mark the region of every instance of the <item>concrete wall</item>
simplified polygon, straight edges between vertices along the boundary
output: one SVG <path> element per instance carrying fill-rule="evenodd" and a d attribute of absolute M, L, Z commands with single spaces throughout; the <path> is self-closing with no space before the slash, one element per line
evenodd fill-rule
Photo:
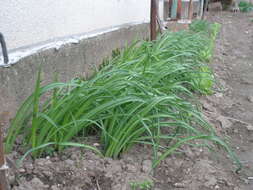
<path fill-rule="evenodd" d="M 49 42 L 43 45 L 32 47 L 27 50 L 32 55 L 26 54 L 26 50 L 11 53 L 11 57 L 16 55 L 21 55 L 23 54 L 28 56 L 19 57 L 14 64 L 7 67 L 0 67 L 0 123 L 5 121 L 7 126 L 10 118 L 13 117 L 17 109 L 20 105 L 33 91 L 39 65 L 42 65 L 43 84 L 53 81 L 56 72 L 58 75 L 60 81 L 66 81 L 76 76 L 89 76 L 94 68 L 94 66 L 98 66 L 104 58 L 111 55 L 113 49 L 125 47 L 124 46 L 134 40 L 148 38 L 149 34 L 149 24 L 137 24 L 135 25 L 125 25 L 114 28 L 111 28 L 106 31 L 81 35 L 75 37 L 80 41 L 73 41 L 73 38 L 69 38 L 65 41 Z M 48 44 L 55 45 L 57 46 L 48 46 Z"/>
<path fill-rule="evenodd" d="M 0 7 L 0 30 L 5 36 L 8 47 L 10 49 L 18 48 L 56 38 L 93 31 L 95 30 L 128 23 L 139 22 L 145 22 L 149 21 L 150 0 L 1 0 Z"/>
<path fill-rule="evenodd" d="M 60 81 L 66 81 L 71 79 L 76 76 L 89 76 L 94 68 L 101 64 L 104 58 L 110 56 L 113 49 L 120 48 L 134 40 L 139 39 L 145 39 L 149 37 L 149 26 L 148 24 L 150 12 L 150 0 L 54 0 L 1 0 L 0 7 L 0 31 L 4 34 L 9 52 L 9 57 L 10 61 L 8 67 L 3 67 L 3 60 L 0 51 L 0 123 L 6 122 L 5 126 L 8 126 L 9 119 L 13 117 L 21 104 L 33 91 L 37 72 L 39 65 L 42 65 L 43 84 L 51 82 L 57 72 Z"/>

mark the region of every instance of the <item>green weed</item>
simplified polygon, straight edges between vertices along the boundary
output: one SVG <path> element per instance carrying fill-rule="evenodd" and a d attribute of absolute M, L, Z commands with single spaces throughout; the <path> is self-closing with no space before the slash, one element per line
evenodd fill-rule
<path fill-rule="evenodd" d="M 151 181 L 147 180 L 140 182 L 132 182 L 130 183 L 131 189 L 132 190 L 151 190 L 154 185 L 155 184 Z"/>

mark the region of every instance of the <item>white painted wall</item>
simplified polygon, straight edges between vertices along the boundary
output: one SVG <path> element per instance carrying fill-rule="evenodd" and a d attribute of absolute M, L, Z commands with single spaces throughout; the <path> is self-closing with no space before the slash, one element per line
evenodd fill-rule
<path fill-rule="evenodd" d="M 150 0 L 1 0 L 0 5 L 0 31 L 5 35 L 7 44 L 9 49 L 17 48 L 33 44 L 60 37 L 94 31 L 94 30 L 134 22 L 148 22 L 150 13 L 149 11 L 150 7 Z"/>
<path fill-rule="evenodd" d="M 159 13 L 159 17 L 161 20 L 165 20 L 163 19 L 164 17 L 164 0 L 158 0 L 158 8 L 159 12 L 158 15 Z"/>

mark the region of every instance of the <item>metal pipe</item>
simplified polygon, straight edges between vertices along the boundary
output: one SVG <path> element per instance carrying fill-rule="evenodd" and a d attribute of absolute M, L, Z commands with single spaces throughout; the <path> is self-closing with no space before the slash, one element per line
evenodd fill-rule
<path fill-rule="evenodd" d="M 204 0 L 200 0 L 200 6 L 199 15 L 201 19 L 203 14 L 204 8 Z"/>
<path fill-rule="evenodd" d="M 4 57 L 4 62 L 6 65 L 9 61 L 8 53 L 6 43 L 4 37 L 2 33 L 0 33 L 0 41 L 2 49 L 3 59 Z"/>

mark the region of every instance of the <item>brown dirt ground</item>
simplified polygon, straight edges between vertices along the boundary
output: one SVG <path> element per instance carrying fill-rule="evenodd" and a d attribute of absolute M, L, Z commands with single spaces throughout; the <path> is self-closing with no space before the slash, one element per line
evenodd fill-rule
<path fill-rule="evenodd" d="M 42 190 L 46 189 L 61 190 L 130 190 L 130 182 L 151 182 L 155 185 L 149 189 L 160 190 L 174 190 L 178 189 L 193 190 L 211 190 L 215 189 L 226 190 L 253 190 L 253 184 L 253 135 L 253 21 L 253 14 L 221 12 L 213 12 L 208 15 L 209 20 L 218 22 L 222 24 L 222 29 L 217 42 L 214 59 L 212 66 L 219 81 L 215 95 L 200 98 L 206 118 L 216 127 L 218 133 L 227 136 L 232 146 L 241 160 L 244 166 L 238 175 L 234 172 L 235 168 L 234 164 L 228 159 L 226 154 L 221 150 L 215 150 L 222 154 L 218 154 L 208 151 L 204 148 L 198 147 L 192 148 L 185 146 L 180 148 L 177 154 L 169 157 L 165 160 L 153 171 L 151 169 L 152 150 L 146 146 L 136 146 L 126 154 L 119 160 L 114 160 L 107 158 L 101 158 L 91 152 L 75 148 L 70 148 L 61 154 L 35 160 L 26 160 L 21 168 L 17 169 L 11 168 L 8 173 L 8 178 L 12 189 L 19 190 Z M 8 156 L 11 159 L 15 160 L 19 154 L 15 152 Z M 96 139 L 91 140 L 95 143 Z"/>

